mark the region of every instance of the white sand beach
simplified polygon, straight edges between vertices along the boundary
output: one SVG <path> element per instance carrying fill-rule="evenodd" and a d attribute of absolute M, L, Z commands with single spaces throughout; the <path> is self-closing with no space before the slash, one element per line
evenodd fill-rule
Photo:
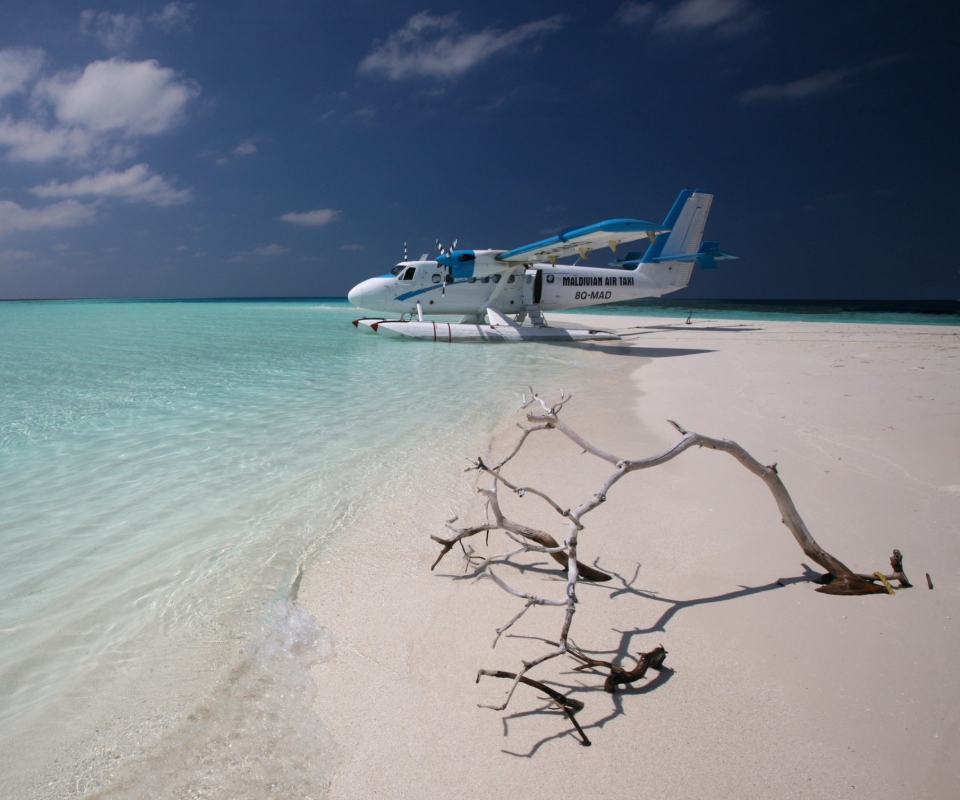
<path fill-rule="evenodd" d="M 824 548 L 859 572 L 888 571 L 891 551 L 899 547 L 913 587 L 890 596 L 840 597 L 816 593 L 807 560 L 783 524 L 768 489 L 730 456 L 693 449 L 659 468 L 628 475 L 590 517 L 580 537 L 581 559 L 617 576 L 607 584 L 581 584 L 571 638 L 581 647 L 633 666 L 632 654 L 663 644 L 668 652 L 664 670 L 612 696 L 602 691 L 603 676 L 572 671 L 573 661 L 557 658 L 530 673 L 586 703 L 578 718 L 594 744 L 583 747 L 568 722 L 530 687 L 520 687 L 504 713 L 477 707 L 501 701 L 509 683 L 489 677 L 475 683 L 477 668 L 515 670 L 521 660 L 543 654 L 559 633 L 563 609 L 535 607 L 491 649 L 494 632 L 523 606 L 488 580 L 463 580 L 464 560 L 454 551 L 430 572 L 450 508 L 463 524 L 483 519 L 472 473 L 451 472 L 447 484 L 425 487 L 421 496 L 387 496 L 303 578 L 299 601 L 332 636 L 337 655 L 314 666 L 317 711 L 336 743 L 330 774 L 330 798 L 471 797 L 801 798 L 894 795 L 918 798 L 952 798 L 960 781 L 960 335 L 957 327 L 693 320 L 571 315 L 568 320 L 631 334 L 622 344 L 586 348 L 603 367 L 582 384 L 561 387 L 575 396 L 561 416 L 594 444 L 626 457 L 650 456 L 678 438 L 667 418 L 703 434 L 735 440 L 765 464 L 774 463 L 812 533 Z M 554 432 L 535 434 L 507 473 L 571 505 L 588 499 L 610 468 Z M 564 574 L 547 556 L 529 556 L 533 569 L 497 568 L 498 574 L 523 589 L 561 598 Z M 562 536 L 564 531 L 536 497 L 504 501 L 512 517 Z M 517 415 L 494 431 L 492 449 L 501 454 L 515 441 Z M 480 553 L 507 550 L 502 534 L 493 534 L 488 551 L 477 541 Z M 534 387 L 546 395 L 559 387 Z"/>

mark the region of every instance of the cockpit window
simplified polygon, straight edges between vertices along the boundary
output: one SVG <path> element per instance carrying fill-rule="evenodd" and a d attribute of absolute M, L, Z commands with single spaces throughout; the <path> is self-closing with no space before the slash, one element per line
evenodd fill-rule
<path fill-rule="evenodd" d="M 390 272 L 390 274 L 396 276 L 400 274 L 407 266 L 403 264 L 397 264 Z"/>
<path fill-rule="evenodd" d="M 406 281 L 411 281 L 415 275 L 416 269 L 415 267 L 409 267 L 399 280 Z"/>

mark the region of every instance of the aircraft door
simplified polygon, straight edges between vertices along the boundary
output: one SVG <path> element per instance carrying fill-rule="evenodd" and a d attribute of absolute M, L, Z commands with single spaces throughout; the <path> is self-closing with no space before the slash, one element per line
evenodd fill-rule
<path fill-rule="evenodd" d="M 542 270 L 527 269 L 524 274 L 522 292 L 522 301 L 523 305 L 536 305 L 541 302 L 543 278 Z"/>

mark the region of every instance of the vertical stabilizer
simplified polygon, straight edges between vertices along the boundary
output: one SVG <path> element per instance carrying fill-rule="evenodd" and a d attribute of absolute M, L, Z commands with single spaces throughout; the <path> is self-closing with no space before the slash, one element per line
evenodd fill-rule
<path fill-rule="evenodd" d="M 640 270 L 662 287 L 664 293 L 684 288 L 689 282 L 695 257 L 700 247 L 707 218 L 714 195 L 706 191 L 685 189 L 681 192 L 663 223 L 663 227 L 671 229 L 667 233 L 659 234 L 640 260 Z"/>
<path fill-rule="evenodd" d="M 713 194 L 700 190 L 683 190 L 663 223 L 663 227 L 670 229 L 668 233 L 659 234 L 655 243 L 649 247 L 642 258 L 641 263 L 655 262 L 676 255 L 696 253 L 700 246 L 706 221 L 713 198 Z"/>

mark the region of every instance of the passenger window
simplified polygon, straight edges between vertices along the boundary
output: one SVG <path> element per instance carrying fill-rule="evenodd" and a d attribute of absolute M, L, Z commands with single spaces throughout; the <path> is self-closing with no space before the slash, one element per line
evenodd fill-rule
<path fill-rule="evenodd" d="M 515 274 L 511 274 L 508 278 L 508 283 L 514 283 L 516 278 Z"/>
<path fill-rule="evenodd" d="M 472 284 L 476 282 L 476 277 L 472 277 L 468 278 L 468 283 Z"/>
<path fill-rule="evenodd" d="M 547 274 L 546 279 L 547 283 L 553 283 L 555 279 L 555 276 L 551 274 Z"/>
<path fill-rule="evenodd" d="M 437 284 L 441 283 L 441 276 L 438 274 L 433 274 L 432 277 L 432 283 Z"/>
<path fill-rule="evenodd" d="M 490 282 L 490 278 L 489 276 L 485 276 L 481 278 L 481 282 L 485 284 Z"/>
<path fill-rule="evenodd" d="M 404 274 L 400 280 L 407 281 L 411 281 L 415 275 L 416 267 L 409 267 Z"/>
<path fill-rule="evenodd" d="M 500 274 L 495 274 L 491 277 L 494 283 L 499 283 L 501 276 Z"/>

